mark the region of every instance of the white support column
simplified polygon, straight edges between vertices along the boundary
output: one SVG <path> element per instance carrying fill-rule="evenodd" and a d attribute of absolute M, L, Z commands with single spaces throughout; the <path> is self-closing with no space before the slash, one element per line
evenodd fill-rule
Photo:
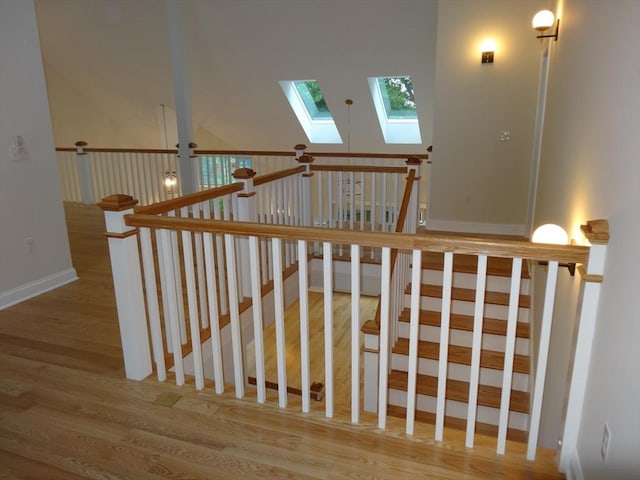
<path fill-rule="evenodd" d="M 302 173 L 302 195 L 301 216 L 302 226 L 312 226 L 312 204 L 311 200 L 312 190 L 312 182 L 314 173 L 311 170 L 311 164 L 315 161 L 313 157 L 305 154 L 297 158 L 298 163 L 306 167 L 305 173 Z"/>
<path fill-rule="evenodd" d="M 76 156 L 77 168 L 80 192 L 81 200 L 83 204 L 95 204 L 95 195 L 93 185 L 91 167 L 87 153 L 84 149 L 88 142 L 81 141 L 75 142 L 76 150 Z"/>
<path fill-rule="evenodd" d="M 133 208 L 138 202 L 130 196 L 117 194 L 105 197 L 98 205 L 105 211 L 105 218 L 116 301 L 125 368 L 126 377 L 135 380 L 142 380 L 152 373 L 151 356 L 139 258 L 137 236 L 138 230 L 125 225 L 123 216 L 133 213 Z"/>
<path fill-rule="evenodd" d="M 244 188 L 242 192 L 238 193 L 238 221 L 257 222 L 256 192 L 254 187 L 253 180 L 256 175 L 255 171 L 248 168 L 242 168 L 234 171 L 233 176 L 237 182 L 242 183 Z M 241 270 L 242 296 L 247 297 L 252 297 L 251 286 L 251 263 L 248 255 L 243 254 L 249 252 L 249 241 L 247 237 L 239 239 L 241 254 L 238 259 Z"/>
<path fill-rule="evenodd" d="M 578 310 L 577 335 L 571 375 L 562 442 L 559 461 L 559 471 L 566 474 L 572 457 L 576 450 L 585 397 L 589 369 L 600 293 L 603 277 L 606 253 L 609 236 L 607 220 L 595 220 L 582 226 L 582 231 L 591 244 L 589 256 L 586 267 L 580 266 L 578 270 L 582 278 L 582 283 Z"/>
<path fill-rule="evenodd" d="M 192 153 L 191 146 L 193 140 L 192 121 L 188 72 L 184 45 L 183 22 L 181 7 L 183 3 L 178 0 L 166 0 L 166 9 L 168 24 L 169 42 L 174 88 L 175 105 L 177 117 L 179 159 L 179 173 L 180 191 L 182 195 L 196 191 L 196 186 L 191 157 Z"/>

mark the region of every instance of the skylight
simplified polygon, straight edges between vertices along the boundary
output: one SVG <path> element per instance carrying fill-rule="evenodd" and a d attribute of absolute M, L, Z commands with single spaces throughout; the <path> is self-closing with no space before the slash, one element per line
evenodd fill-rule
<path fill-rule="evenodd" d="M 421 143 L 421 139 L 412 80 L 410 76 L 394 76 L 392 77 L 372 77 L 368 78 L 373 101 L 385 142 L 386 143 L 401 143 L 414 144 Z"/>
<path fill-rule="evenodd" d="M 279 82 L 287 99 L 299 122 L 311 143 L 343 143 L 325 99 L 316 80 L 295 80 L 293 81 L 281 81 Z"/>

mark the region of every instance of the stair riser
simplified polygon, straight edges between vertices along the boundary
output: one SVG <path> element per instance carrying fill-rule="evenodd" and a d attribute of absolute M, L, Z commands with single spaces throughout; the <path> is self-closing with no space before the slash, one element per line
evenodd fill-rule
<path fill-rule="evenodd" d="M 501 388 L 502 386 L 502 370 L 497 370 L 486 368 L 481 368 L 480 373 L 479 384 Z M 448 363 L 448 378 L 468 382 L 470 377 L 470 366 L 460 364 Z M 424 358 L 418 358 L 418 373 L 438 377 L 438 361 Z M 529 380 L 527 374 L 513 373 L 512 380 L 512 390 L 529 391 Z M 395 370 L 408 371 L 408 356 L 394 353 L 391 359 L 391 368 Z"/>
<path fill-rule="evenodd" d="M 489 334 L 482 334 L 482 349 L 503 352 L 505 351 L 505 336 Z M 472 347 L 473 336 L 472 332 L 463 331 L 452 329 L 449 332 L 449 344 L 467 347 Z M 440 327 L 425 325 L 420 325 L 419 334 L 419 339 L 432 342 L 439 343 L 440 337 Z M 528 339 L 516 338 L 515 354 L 529 355 L 529 343 Z M 409 322 L 399 322 L 398 333 L 399 337 L 404 338 L 409 338 Z"/>
<path fill-rule="evenodd" d="M 478 406 L 476 414 L 476 421 L 479 422 L 497 426 L 499 423 L 499 409 L 490 407 Z M 446 400 L 445 415 L 451 417 L 467 419 L 468 409 L 467 403 L 460 402 L 452 400 Z M 509 420 L 508 424 L 510 428 L 526 431 L 528 427 L 528 415 L 520 412 L 509 412 Z M 416 410 L 434 413 L 436 412 L 436 398 L 429 396 L 418 394 L 416 397 Z M 406 392 L 401 390 L 389 389 L 389 404 L 404 407 L 406 408 Z"/>
<path fill-rule="evenodd" d="M 510 277 L 495 276 L 489 275 L 486 278 L 486 290 L 490 291 L 507 293 L 510 292 L 510 285 L 511 281 Z M 476 274 L 453 272 L 452 285 L 456 287 L 472 289 L 476 289 Z M 422 274 L 422 284 L 443 285 L 443 271 L 429 270 L 423 269 Z M 521 294 L 529 294 L 530 279 L 522 278 L 520 288 Z"/>
<path fill-rule="evenodd" d="M 484 317 L 507 320 L 508 316 L 508 306 L 501 305 L 485 304 L 484 313 Z M 473 316 L 475 308 L 474 302 L 463 301 L 459 300 L 452 300 L 451 305 L 451 312 L 460 314 Z M 423 296 L 421 299 L 420 309 L 424 310 L 441 311 L 442 299 L 440 298 Z M 518 308 L 518 321 L 528 323 L 529 319 L 529 308 Z M 404 306 L 410 306 L 410 295 L 405 293 L 405 297 Z"/>

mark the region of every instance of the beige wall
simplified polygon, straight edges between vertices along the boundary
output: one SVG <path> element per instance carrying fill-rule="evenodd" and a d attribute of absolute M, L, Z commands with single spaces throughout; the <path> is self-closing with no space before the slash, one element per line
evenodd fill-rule
<path fill-rule="evenodd" d="M 525 223 L 540 60 L 540 44 L 530 26 L 532 15 L 547 2 L 532 0 L 514 2 L 509 0 L 458 0 L 439 2 L 436 75 L 433 166 L 431 202 L 431 219 L 437 221 L 480 222 L 521 226 Z M 489 37 L 497 43 L 494 65 L 480 65 L 480 44 Z M 512 132 L 509 142 L 499 140 L 502 129 Z"/>
<path fill-rule="evenodd" d="M 56 166 L 52 132 L 33 2 L 25 0 L 0 0 L 0 106 L 0 226 L 0 308 L 76 277 L 72 268 Z M 27 153 L 26 158 L 18 162 L 10 160 L 9 149 L 14 135 L 22 135 Z M 32 239 L 31 254 L 25 240 Z"/>
<path fill-rule="evenodd" d="M 561 24 L 560 37 L 552 52 L 550 82 L 537 204 L 536 224 L 551 222 L 564 226 L 569 232 L 575 232 L 578 225 L 589 219 L 604 218 L 609 220 L 611 234 L 590 365 L 586 401 L 579 434 L 578 453 L 585 479 L 617 478 L 637 478 L 640 471 L 640 414 L 640 377 L 636 369 L 640 362 L 640 315 L 637 303 L 639 289 L 637 277 L 640 266 L 640 163 L 637 158 L 640 147 L 640 94 L 640 59 L 637 48 L 637 33 L 640 26 L 640 3 L 633 0 L 610 2 L 567 0 L 561 3 Z M 600 449 L 605 421 L 609 424 L 611 433 L 607 464 L 601 460 Z"/>

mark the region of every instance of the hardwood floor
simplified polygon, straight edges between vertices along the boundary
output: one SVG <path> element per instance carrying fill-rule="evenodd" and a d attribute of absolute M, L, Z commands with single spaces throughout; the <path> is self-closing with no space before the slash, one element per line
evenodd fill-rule
<path fill-rule="evenodd" d="M 66 207 L 73 260 L 80 277 L 78 281 L 0 312 L 0 479 L 238 479 L 243 478 L 384 479 L 489 479 L 562 478 L 556 471 L 552 452 L 540 450 L 535 464 L 524 461 L 524 444 L 509 443 L 505 457 L 495 455 L 495 439 L 478 436 L 475 450 L 465 450 L 461 432 L 446 430 L 443 444 L 434 443 L 432 426 L 419 424 L 413 438 L 403 435 L 403 422 L 390 416 L 386 433 L 377 430 L 375 417 L 364 415 L 359 426 L 350 425 L 346 412 L 337 408 L 334 420 L 325 419 L 322 403 L 313 401 L 311 414 L 301 415 L 298 397 L 290 396 L 288 409 L 278 410 L 276 392 L 269 392 L 266 405 L 258 405 L 250 395 L 240 401 L 230 392 L 216 396 L 210 385 L 199 393 L 189 384 L 177 388 L 170 379 L 164 385 L 151 378 L 139 383 L 124 378 L 108 256 L 100 212 L 94 207 L 71 205 Z"/>

